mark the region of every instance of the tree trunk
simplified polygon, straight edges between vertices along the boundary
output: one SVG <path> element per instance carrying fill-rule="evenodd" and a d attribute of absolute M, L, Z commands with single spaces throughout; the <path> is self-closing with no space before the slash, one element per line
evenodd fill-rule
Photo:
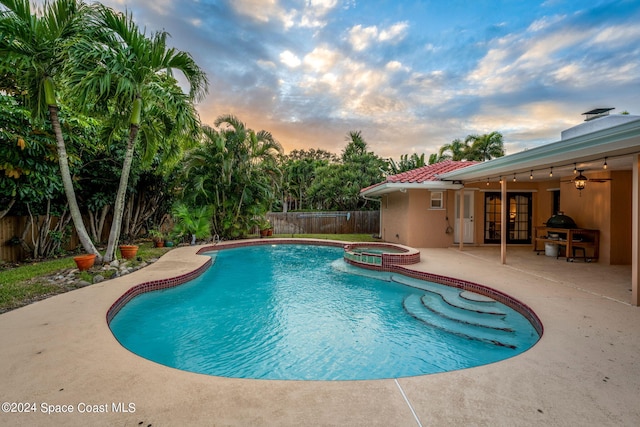
<path fill-rule="evenodd" d="M 91 240 L 83 222 L 82 216 L 76 198 L 68 163 L 68 158 L 57 112 L 58 108 L 54 105 L 48 105 L 52 125 L 56 138 L 58 157 L 63 185 L 67 199 L 71 216 L 79 239 L 85 251 L 88 253 L 96 254 L 98 260 L 101 259 L 100 254 Z"/>
<path fill-rule="evenodd" d="M 5 209 L 0 211 L 0 219 L 1 219 L 8 214 L 9 210 L 10 211 L 16 200 L 15 196 L 14 198 L 11 199 L 8 205 Z"/>
<path fill-rule="evenodd" d="M 114 258 L 115 252 L 120 234 L 122 225 L 122 219 L 124 211 L 124 205 L 134 151 L 136 137 L 139 129 L 139 125 L 130 125 L 130 133 L 122 169 L 119 186 L 114 206 L 113 217 L 107 248 L 104 258 L 104 262 L 111 262 Z"/>

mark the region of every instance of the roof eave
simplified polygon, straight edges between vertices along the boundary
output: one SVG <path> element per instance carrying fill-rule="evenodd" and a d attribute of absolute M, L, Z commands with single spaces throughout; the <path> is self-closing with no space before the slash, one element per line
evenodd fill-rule
<path fill-rule="evenodd" d="M 411 189 L 436 190 L 458 189 L 462 188 L 462 185 L 446 181 L 427 181 L 423 182 L 417 183 L 386 182 L 374 187 L 371 187 L 360 192 L 360 195 L 364 197 L 378 197 L 388 193 L 401 192 Z"/>
<path fill-rule="evenodd" d="M 471 181 L 501 174 L 511 173 L 515 170 L 535 169 L 541 167 L 574 162 L 579 158 L 602 156 L 611 152 L 636 152 L 640 150 L 640 119 L 613 127 L 555 142 L 460 169 L 443 174 L 439 177 L 444 180 L 454 180 Z M 629 140 L 634 138 L 638 140 L 636 144 L 629 144 Z"/>

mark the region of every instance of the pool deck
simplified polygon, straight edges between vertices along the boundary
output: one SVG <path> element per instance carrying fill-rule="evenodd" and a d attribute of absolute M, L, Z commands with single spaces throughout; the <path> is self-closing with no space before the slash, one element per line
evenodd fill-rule
<path fill-rule="evenodd" d="M 509 248 L 506 265 L 499 264 L 499 251 L 494 248 L 421 249 L 422 261 L 410 268 L 466 279 L 501 290 L 529 305 L 542 320 L 546 332 L 538 344 L 522 355 L 490 365 L 440 374 L 388 380 L 328 382 L 316 381 L 278 381 L 231 379 L 189 373 L 166 367 L 136 356 L 119 345 L 108 328 L 105 318 L 107 310 L 119 296 L 136 284 L 185 274 L 204 264 L 206 257 L 194 255 L 200 247 L 183 247 L 172 250 L 155 264 L 126 276 L 53 297 L 7 313 L 0 315 L 0 402 L 35 403 L 36 413 L 0 413 L 0 426 L 117 425 L 126 426 L 246 425 L 410 426 L 470 425 L 481 426 L 635 426 L 640 424 L 640 308 L 630 306 L 631 266 L 604 266 L 535 255 L 530 248 Z M 49 405 L 69 405 L 73 413 L 42 413 Z M 97 413 L 78 412 L 87 408 L 105 411 Z"/>

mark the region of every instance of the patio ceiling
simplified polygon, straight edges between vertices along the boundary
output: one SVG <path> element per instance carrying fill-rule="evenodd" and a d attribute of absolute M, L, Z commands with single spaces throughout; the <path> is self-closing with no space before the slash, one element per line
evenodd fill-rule
<path fill-rule="evenodd" d="M 606 158 L 607 170 L 631 170 L 633 165 L 633 154 L 640 153 L 640 117 L 629 117 L 627 122 L 545 145 L 440 175 L 441 180 L 467 182 L 485 180 L 497 180 L 501 176 L 510 178 L 515 174 L 518 180 L 528 180 L 531 174 L 534 181 L 550 180 L 573 175 L 573 169 L 583 170 L 585 174 L 603 171 L 603 166 Z M 553 168 L 553 177 L 548 176 Z"/>

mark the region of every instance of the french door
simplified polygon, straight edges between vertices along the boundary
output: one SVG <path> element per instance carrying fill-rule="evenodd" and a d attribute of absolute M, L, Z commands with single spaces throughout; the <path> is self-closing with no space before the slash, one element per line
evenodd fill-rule
<path fill-rule="evenodd" d="M 484 243 L 500 243 L 501 239 L 502 233 L 506 233 L 507 243 L 516 244 L 530 244 L 532 240 L 531 226 L 532 220 L 532 197 L 530 193 L 507 193 L 507 222 L 506 226 L 502 224 L 501 216 L 502 210 L 501 197 L 501 193 L 485 192 L 485 199 Z"/>

